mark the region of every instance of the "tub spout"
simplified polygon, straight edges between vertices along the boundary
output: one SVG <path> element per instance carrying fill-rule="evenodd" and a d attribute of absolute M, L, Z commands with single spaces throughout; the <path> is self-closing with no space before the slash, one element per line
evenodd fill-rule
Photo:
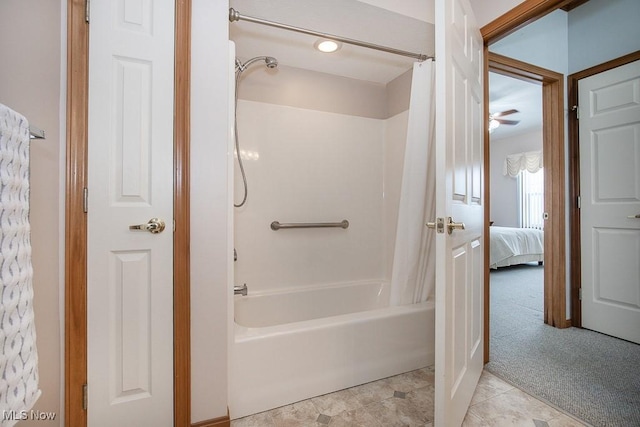
<path fill-rule="evenodd" d="M 242 285 L 244 286 L 234 286 L 234 295 L 241 295 L 246 296 L 248 292 L 248 289 L 246 283 Z"/>

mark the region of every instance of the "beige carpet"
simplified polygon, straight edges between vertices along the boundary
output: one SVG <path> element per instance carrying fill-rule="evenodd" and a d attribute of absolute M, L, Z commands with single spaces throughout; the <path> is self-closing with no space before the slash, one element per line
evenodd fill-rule
<path fill-rule="evenodd" d="M 543 268 L 536 265 L 524 265 L 496 270 L 491 273 L 491 342 L 490 363 L 486 366 L 490 372 L 541 399 L 595 426 L 640 426 L 640 345 L 635 344 L 588 330 L 575 328 L 559 329 L 543 324 Z"/>

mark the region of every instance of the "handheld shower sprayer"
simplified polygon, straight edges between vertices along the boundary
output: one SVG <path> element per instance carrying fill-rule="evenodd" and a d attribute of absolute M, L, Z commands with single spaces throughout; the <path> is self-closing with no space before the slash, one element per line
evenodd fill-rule
<path fill-rule="evenodd" d="M 235 121 L 234 125 L 235 143 L 235 149 L 239 167 L 242 176 L 244 189 L 244 195 L 242 201 L 238 204 L 234 203 L 234 207 L 241 207 L 246 203 L 248 192 L 248 186 L 240 151 L 239 142 L 237 120 L 237 109 L 238 91 L 241 74 L 252 64 L 259 61 L 264 61 L 267 68 L 272 69 L 276 68 L 278 66 L 278 62 L 276 58 L 268 56 L 259 56 L 250 59 L 243 63 L 237 58 L 235 60 L 235 72 L 236 76 L 235 89 Z"/>
<path fill-rule="evenodd" d="M 246 70 L 249 66 L 255 62 L 260 61 L 264 61 L 267 68 L 272 69 L 278 67 L 278 62 L 276 58 L 268 56 L 259 56 L 250 59 L 243 63 L 238 59 L 236 57 L 235 66 L 236 72 L 242 72 Z"/>

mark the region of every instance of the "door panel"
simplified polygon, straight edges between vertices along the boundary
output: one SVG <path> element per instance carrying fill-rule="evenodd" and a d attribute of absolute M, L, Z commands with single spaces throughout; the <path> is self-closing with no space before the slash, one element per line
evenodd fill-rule
<path fill-rule="evenodd" d="M 580 183 L 581 198 L 582 290 L 582 326 L 591 329 L 635 342 L 640 344 L 640 238 L 640 218 L 635 218 L 640 212 L 640 60 L 584 79 L 579 81 Z"/>
<path fill-rule="evenodd" d="M 174 2 L 163 0 L 91 1 L 89 57 L 88 186 L 88 255 L 87 300 L 88 426 L 138 425 L 173 425 L 173 211 L 173 138 Z M 151 218 L 161 218 L 167 227 L 163 232 L 152 233 L 145 227 Z"/>
<path fill-rule="evenodd" d="M 464 223 L 464 228 L 448 233 L 446 224 L 443 232 L 436 232 L 436 353 L 435 426 L 460 426 L 465 416 L 483 367 L 483 261 L 483 222 L 484 212 L 482 188 L 483 123 L 482 38 L 467 0 L 437 0 L 436 5 L 436 26 L 440 29 L 436 37 L 436 159 L 436 215 L 446 223 L 451 217 L 454 222 Z"/>

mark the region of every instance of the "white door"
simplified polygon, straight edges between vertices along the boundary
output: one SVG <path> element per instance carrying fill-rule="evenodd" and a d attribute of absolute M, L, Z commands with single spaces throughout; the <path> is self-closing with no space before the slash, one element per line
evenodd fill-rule
<path fill-rule="evenodd" d="M 581 214 L 582 292 L 582 326 L 640 344 L 640 60 L 584 79 L 579 81 L 579 113 Z"/>
<path fill-rule="evenodd" d="M 436 0 L 436 103 L 436 215 L 442 224 L 436 232 L 436 333 L 435 426 L 440 427 L 459 426 L 463 421 L 483 368 L 483 279 L 484 275 L 483 242 L 483 223 L 484 213 L 482 188 L 483 172 L 483 64 L 482 59 L 483 41 L 468 0 Z M 464 223 L 465 229 L 456 229 L 449 234 L 448 218 L 457 223 Z"/>
<path fill-rule="evenodd" d="M 173 279 L 172 265 L 173 237 L 173 160 L 174 2 L 166 0 L 92 0 L 91 4 L 89 56 L 88 223 L 88 425 L 92 427 L 133 426 L 172 426 L 173 422 Z M 163 220 L 167 228 L 157 234 L 144 229 L 151 218 Z M 130 229 L 131 225 L 140 225 L 141 230 Z"/>

